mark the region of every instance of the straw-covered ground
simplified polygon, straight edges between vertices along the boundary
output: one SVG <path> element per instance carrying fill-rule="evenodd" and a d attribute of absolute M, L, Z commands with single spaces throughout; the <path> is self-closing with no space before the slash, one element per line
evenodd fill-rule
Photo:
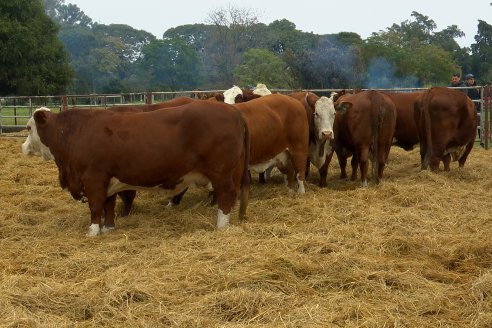
<path fill-rule="evenodd" d="M 420 171 L 418 149 L 408 152 L 393 147 L 383 183 L 377 186 L 371 183 L 367 189 L 360 189 L 360 181 L 340 181 L 336 156 L 330 167 L 329 188 L 317 188 L 317 170 L 309 179 L 305 195 L 290 195 L 278 174 L 273 181 L 262 187 L 254 177 L 246 222 L 238 223 L 236 207 L 230 228 L 220 232 L 215 229 L 216 208 L 208 205 L 207 190 L 196 189 L 186 194 L 180 207 L 166 208 L 166 201 L 157 194 L 141 192 L 137 195 L 134 211 L 129 217 L 116 220 L 116 230 L 95 238 L 84 237 L 89 224 L 89 206 L 75 201 L 59 187 L 55 163 L 21 155 L 20 146 L 24 139 L 17 137 L 0 137 L 0 326 L 10 327 L 246 327 L 492 327 L 492 194 L 491 152 L 478 148 L 473 150 L 464 168 L 460 169 L 452 162 L 451 173 Z"/>

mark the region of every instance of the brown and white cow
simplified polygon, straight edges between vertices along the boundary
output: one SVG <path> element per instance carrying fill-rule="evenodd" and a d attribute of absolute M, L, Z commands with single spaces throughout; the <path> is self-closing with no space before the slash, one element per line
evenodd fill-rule
<path fill-rule="evenodd" d="M 420 142 L 421 168 L 426 170 L 429 166 L 432 171 L 438 170 L 440 161 L 443 161 L 445 171 L 449 171 L 451 160 L 458 161 L 459 167 L 463 167 L 469 154 L 473 147 L 477 131 L 477 114 L 474 104 L 468 96 L 460 91 L 443 87 L 433 87 L 422 94 L 417 100 L 415 104 L 415 121 L 418 127 Z"/>
<path fill-rule="evenodd" d="M 393 141 L 395 145 L 400 147 L 407 151 L 411 150 L 419 143 L 418 130 L 414 118 L 414 104 L 417 98 L 423 94 L 423 91 L 416 91 L 414 92 L 382 92 L 386 95 L 389 96 L 395 105 L 397 114 L 394 137 Z"/>
<path fill-rule="evenodd" d="M 297 100 L 289 96 L 278 94 L 273 94 L 237 104 L 234 106 L 239 109 L 245 119 L 250 131 L 251 146 L 250 163 L 249 167 L 251 171 L 258 173 L 264 172 L 268 167 L 275 166 L 287 177 L 289 188 L 294 189 L 297 184 L 297 192 L 303 193 L 307 155 L 308 151 L 309 127 L 306 112 L 303 105 Z"/>
<path fill-rule="evenodd" d="M 309 125 L 309 150 L 308 154 L 306 175 L 308 174 L 310 162 L 318 168 L 320 176 L 319 183 L 321 187 L 328 185 L 326 181 L 328 168 L 333 153 L 332 142 L 334 138 L 333 128 L 335 117 L 335 109 L 333 100 L 334 94 L 329 98 L 324 96 L 320 97 L 312 92 L 295 92 L 287 95 L 296 99 L 302 103 L 306 111 Z"/>
<path fill-rule="evenodd" d="M 146 188 L 159 190 L 169 197 L 178 194 L 190 185 L 205 185 L 211 182 L 216 194 L 218 207 L 217 228 L 224 228 L 228 223 L 231 211 L 241 189 L 240 217 L 245 216 L 249 189 L 249 178 L 247 168 L 250 153 L 248 128 L 239 111 L 230 105 L 203 101 L 197 101 L 182 106 L 142 113 L 131 113 L 82 109 L 73 109 L 56 114 L 44 109 L 36 110 L 28 124 L 29 135 L 22 147 L 22 153 L 39 155 L 46 159 L 54 159 L 58 167 L 61 187 L 68 190 L 76 200 L 88 199 L 91 215 L 91 223 L 87 236 L 94 236 L 100 233 L 101 217 L 105 211 L 103 231 L 114 227 L 114 209 L 116 192 Z"/>
<path fill-rule="evenodd" d="M 341 94 L 334 104 L 337 111 L 334 127 L 335 137 L 334 147 L 339 161 L 341 172 L 341 178 L 347 178 L 346 167 L 347 158 L 351 156 L 352 173 L 351 180 L 355 180 L 357 176 L 357 167 L 360 166 L 362 187 L 367 187 L 368 159 L 372 160 L 373 177 L 377 184 L 382 177 L 391 146 L 396 122 L 396 107 L 389 97 L 375 90 L 368 90 L 354 94 Z"/>

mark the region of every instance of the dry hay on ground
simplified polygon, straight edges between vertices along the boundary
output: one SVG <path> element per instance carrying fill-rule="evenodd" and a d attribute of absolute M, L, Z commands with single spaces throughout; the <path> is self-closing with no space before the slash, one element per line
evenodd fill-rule
<path fill-rule="evenodd" d="M 179 207 L 169 209 L 159 195 L 143 192 L 138 194 L 133 214 L 116 222 L 117 230 L 95 238 L 84 237 L 89 221 L 88 205 L 77 202 L 59 188 L 55 163 L 21 155 L 20 146 L 24 139 L 2 137 L 0 141 L 0 326 L 23 327 L 51 326 L 114 327 L 385 327 L 492 327 L 492 239 L 490 190 L 492 186 L 491 153 L 478 148 L 473 150 L 463 170 L 453 163 L 451 173 L 420 171 L 418 150 L 407 152 L 393 147 L 383 183 L 366 189 L 359 188 L 360 182 L 340 181 L 336 157 L 330 168 L 329 188 L 321 189 L 316 186 L 318 176 L 315 168 L 307 186 L 307 193 L 301 196 L 289 194 L 277 175 L 265 187 L 253 182 L 247 222 L 238 223 L 236 208 L 231 227 L 223 231 L 215 231 L 216 209 L 207 205 L 206 190 L 196 189 L 186 195 Z"/>

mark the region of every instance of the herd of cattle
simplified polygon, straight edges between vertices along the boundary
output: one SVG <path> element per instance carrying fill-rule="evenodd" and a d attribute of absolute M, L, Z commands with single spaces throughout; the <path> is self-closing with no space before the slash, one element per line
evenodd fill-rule
<path fill-rule="evenodd" d="M 352 174 L 350 179 L 355 180 L 360 169 L 362 187 L 367 187 L 368 165 L 371 160 L 375 183 L 380 183 L 392 144 L 396 144 L 408 151 L 420 143 L 421 168 L 437 170 L 442 160 L 445 170 L 449 170 L 451 160 L 457 160 L 462 167 L 474 144 L 477 128 L 477 114 L 473 103 L 463 92 L 443 87 L 435 87 L 424 91 L 395 93 L 370 90 L 355 93 L 335 92 L 329 97 L 319 96 L 312 92 L 297 92 L 289 94 L 273 94 L 261 83 L 253 90 L 243 90 L 235 86 L 221 94 L 215 94 L 205 100 L 186 97 L 178 97 L 166 102 L 147 105 L 124 105 L 112 107 L 108 110 L 86 109 L 75 109 L 54 113 L 43 107 L 36 110 L 27 125 L 28 137 L 22 145 L 23 153 L 41 156 L 46 160 L 54 160 L 58 168 L 60 187 L 68 190 L 75 200 L 88 201 L 91 214 L 91 222 L 87 236 L 94 236 L 114 227 L 116 195 L 120 195 L 123 203 L 122 216 L 129 214 L 137 190 L 157 188 L 170 200 L 170 205 L 178 204 L 189 186 L 209 186 L 218 207 L 217 228 L 227 227 L 232 208 L 240 197 L 239 217 L 245 217 L 252 171 L 260 174 L 260 182 L 265 180 L 272 167 L 276 167 L 285 177 L 288 188 L 304 194 L 304 181 L 312 163 L 319 170 L 320 186 L 326 186 L 327 170 L 334 152 L 337 156 L 341 170 L 341 178 L 347 178 L 346 167 L 347 159 L 351 157 Z"/>

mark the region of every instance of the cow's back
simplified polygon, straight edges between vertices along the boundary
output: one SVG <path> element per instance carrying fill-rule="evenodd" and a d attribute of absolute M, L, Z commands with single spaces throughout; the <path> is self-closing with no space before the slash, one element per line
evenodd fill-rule
<path fill-rule="evenodd" d="M 130 105 L 118 105 L 107 108 L 111 111 L 126 112 L 142 112 L 155 111 L 153 110 L 168 108 L 180 106 L 199 100 L 188 97 L 177 97 L 170 100 L 162 102 L 152 104 Z"/>

